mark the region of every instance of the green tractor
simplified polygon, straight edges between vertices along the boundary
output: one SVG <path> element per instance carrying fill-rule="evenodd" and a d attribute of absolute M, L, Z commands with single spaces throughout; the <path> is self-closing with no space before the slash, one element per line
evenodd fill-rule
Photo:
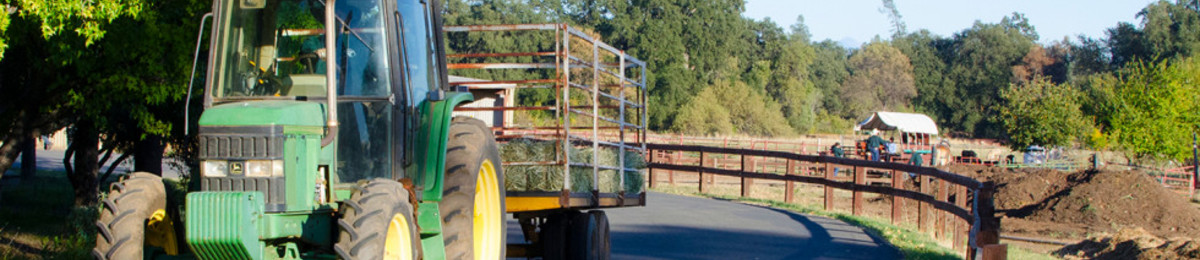
<path fill-rule="evenodd" d="M 204 111 L 199 120 L 199 176 L 192 176 L 186 198 L 171 199 L 160 177 L 147 173 L 132 173 L 116 183 L 102 204 L 94 256 L 100 259 L 499 259 L 505 258 L 505 195 L 501 163 L 493 133 L 481 120 L 450 116 L 454 107 L 474 99 L 470 93 L 452 91 L 448 86 L 439 1 L 393 0 L 216 0 L 213 6 L 213 29 L 204 96 Z"/>

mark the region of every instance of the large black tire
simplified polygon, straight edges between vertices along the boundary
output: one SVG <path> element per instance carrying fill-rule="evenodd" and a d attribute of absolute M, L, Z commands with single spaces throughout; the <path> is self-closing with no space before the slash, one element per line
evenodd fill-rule
<path fill-rule="evenodd" d="M 112 184 L 110 193 L 102 202 L 99 220 L 96 222 L 97 230 L 97 236 L 96 245 L 92 252 L 95 258 L 100 259 L 126 260 L 131 259 L 145 259 L 146 255 L 145 241 L 148 221 L 155 212 L 161 211 L 165 212 L 167 199 L 165 190 L 161 177 L 145 172 L 136 172 L 126 176 L 122 181 Z"/>
<path fill-rule="evenodd" d="M 448 259 L 479 259 L 477 253 L 494 256 L 498 259 L 505 259 L 504 195 L 504 181 L 498 149 L 491 131 L 481 120 L 465 117 L 454 117 L 449 130 L 442 201 L 439 208 L 442 219 L 446 255 Z M 483 214 L 486 218 L 483 234 L 492 236 L 482 241 L 498 241 L 496 245 L 487 244 L 482 246 L 491 252 L 475 252 L 476 244 L 474 221 L 478 217 L 475 211 L 476 206 L 499 210 L 493 214 Z M 476 201 L 477 184 L 484 165 L 490 165 L 496 186 L 492 189 L 483 188 L 485 192 L 489 190 L 495 194 L 481 194 L 486 198 L 499 199 L 491 202 Z"/>
<path fill-rule="evenodd" d="M 608 221 L 604 211 L 594 210 L 586 213 L 575 215 L 568 232 L 569 236 L 567 240 L 567 251 L 568 259 L 593 260 L 606 260 L 610 258 L 610 253 Z"/>
<path fill-rule="evenodd" d="M 387 245 L 393 245 L 393 253 L 401 259 L 419 259 L 421 247 L 409 192 L 401 183 L 392 180 L 377 178 L 365 184 L 347 200 L 342 203 L 342 215 L 338 222 L 340 232 L 334 250 L 341 259 L 352 260 L 364 260 L 385 259 L 385 255 L 389 255 Z M 405 243 L 410 247 L 405 250 L 395 250 L 399 247 L 403 247 Z M 407 242 L 402 238 L 407 233 Z M 407 227 L 406 232 L 401 227 Z"/>
<path fill-rule="evenodd" d="M 539 241 L 535 241 L 540 246 L 543 259 L 548 260 L 561 260 L 568 259 L 568 238 L 572 220 L 577 216 L 583 214 L 577 211 L 571 210 L 563 212 L 552 214 L 546 217 L 545 222 L 539 227 Z"/>
<path fill-rule="evenodd" d="M 597 223 L 598 228 L 597 229 L 598 234 L 596 234 L 597 242 L 597 259 L 607 260 L 611 258 L 610 224 L 605 212 L 601 210 L 593 210 L 587 213 L 594 217 Z"/>

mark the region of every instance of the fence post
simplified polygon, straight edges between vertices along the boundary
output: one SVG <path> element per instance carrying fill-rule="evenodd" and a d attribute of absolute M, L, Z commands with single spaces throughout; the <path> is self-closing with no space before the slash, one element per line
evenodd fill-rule
<path fill-rule="evenodd" d="M 920 231 L 924 233 L 928 233 L 929 212 L 931 207 L 929 203 L 922 201 L 918 201 L 918 227 Z M 932 188 L 933 183 L 936 179 L 930 177 L 924 176 L 919 176 L 920 180 L 920 192 L 923 194 L 929 195 Z"/>
<path fill-rule="evenodd" d="M 832 211 L 834 207 L 834 191 L 832 186 L 825 185 L 824 190 L 824 203 L 826 211 Z M 825 163 L 825 179 L 828 181 L 833 181 L 834 177 L 834 166 L 829 163 Z"/>
<path fill-rule="evenodd" d="M 794 185 L 795 185 L 793 181 L 789 179 L 785 181 L 785 192 L 784 197 L 786 203 L 794 203 Z M 785 159 L 785 165 L 786 169 L 785 172 L 785 176 L 790 176 L 794 175 L 793 160 L 789 159 Z"/>
<path fill-rule="evenodd" d="M 1004 259 L 996 257 L 1005 257 L 1007 248 L 1002 245 L 998 245 L 999 239 L 999 222 L 995 217 L 994 199 L 995 185 L 994 181 L 983 182 L 983 186 L 976 192 L 975 200 L 977 212 L 974 212 L 979 220 L 978 232 L 975 235 L 973 244 L 983 250 L 983 260 Z M 975 247 L 970 250 L 971 257 L 975 255 Z"/>
<path fill-rule="evenodd" d="M 899 224 L 902 220 L 903 216 L 903 197 L 899 196 L 892 196 L 891 215 L 891 219 L 893 224 L 899 226 Z M 902 178 L 898 175 L 896 170 L 891 170 L 891 184 L 894 189 L 904 190 L 902 183 Z"/>
<path fill-rule="evenodd" d="M 698 185 L 700 193 L 707 193 L 707 188 L 705 184 L 704 171 L 705 163 L 705 159 L 704 152 L 702 149 L 699 153 L 699 164 L 700 168 L 697 172 L 698 176 Z"/>
<path fill-rule="evenodd" d="M 943 211 L 936 212 L 935 220 L 936 220 L 934 237 L 938 239 L 946 239 L 946 225 L 947 213 Z M 936 198 L 937 201 L 944 202 L 948 201 L 949 194 L 948 189 L 948 181 L 938 181 L 938 188 Z"/>
<path fill-rule="evenodd" d="M 853 192 L 852 213 L 853 215 L 860 216 L 863 214 L 863 200 L 864 200 L 862 192 L 859 190 L 859 186 L 865 185 L 865 177 L 867 169 L 864 167 L 855 166 L 853 171 L 855 188 Z"/>
<path fill-rule="evenodd" d="M 954 221 L 953 250 L 961 252 L 964 248 L 964 243 L 966 239 L 967 230 L 966 230 L 964 221 L 953 216 Z M 966 200 L 968 198 L 968 194 L 966 186 L 956 185 L 956 205 L 961 208 L 965 209 L 967 205 Z"/>
<path fill-rule="evenodd" d="M 741 162 L 739 176 L 740 181 L 741 185 L 741 197 L 746 198 L 750 197 L 750 184 L 745 176 L 747 172 L 748 168 L 748 164 L 747 155 L 744 154 L 740 155 Z M 753 166 L 750 166 L 748 170 L 753 171 Z"/>
<path fill-rule="evenodd" d="M 648 186 L 652 189 L 656 187 L 656 181 L 654 168 L 647 168 L 648 176 Z M 646 160 L 648 164 L 653 164 L 656 150 L 647 150 L 646 156 Z"/>
<path fill-rule="evenodd" d="M 675 181 L 675 171 L 673 170 L 668 170 L 668 182 L 671 186 L 675 186 L 676 182 Z M 668 161 L 668 163 L 673 165 L 677 165 L 678 161 L 674 159 L 674 157 L 664 155 L 664 156 Z M 677 150 L 675 153 L 679 153 Z"/>

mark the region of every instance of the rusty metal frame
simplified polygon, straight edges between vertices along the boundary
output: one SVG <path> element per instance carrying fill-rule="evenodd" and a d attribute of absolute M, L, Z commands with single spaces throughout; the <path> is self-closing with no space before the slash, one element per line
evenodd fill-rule
<path fill-rule="evenodd" d="M 503 162 L 507 166 L 529 166 L 562 167 L 564 174 L 562 194 L 573 194 L 566 208 L 601 207 L 601 197 L 616 197 L 618 201 L 624 201 L 625 193 L 602 193 L 599 189 L 599 171 L 614 170 L 619 177 L 619 187 L 624 187 L 625 181 L 623 171 L 638 171 L 626 167 L 623 159 L 627 150 L 645 153 L 647 132 L 647 104 L 646 63 L 567 24 L 511 24 L 497 25 L 444 26 L 444 31 L 467 33 L 554 33 L 553 49 L 510 53 L 469 53 L 447 54 L 448 58 L 458 62 L 446 64 L 450 69 L 519 70 L 555 70 L 553 78 L 543 78 L 473 82 L 462 82 L 464 86 L 491 84 L 516 84 L 516 91 L 531 88 L 555 88 L 555 103 L 551 106 L 515 105 L 511 106 L 460 108 L 454 111 L 503 111 L 507 112 L 552 111 L 554 116 L 554 126 L 506 127 L 492 127 L 499 139 L 526 137 L 557 142 L 556 160 L 550 161 L 528 162 Z M 598 162 L 600 146 L 616 148 L 619 156 L 618 165 L 572 162 L 568 155 L 569 148 L 592 146 L 592 162 Z M 572 167 L 593 168 L 591 191 L 571 191 L 571 171 Z M 522 63 L 502 62 L 486 62 L 487 58 L 530 57 L 547 61 Z M 579 194 L 592 194 L 591 200 L 577 200 Z M 627 131 L 632 131 L 633 139 L 627 139 Z M 633 201 L 645 201 L 631 194 Z M 509 192 L 510 195 L 522 194 L 531 192 Z M 632 98 L 626 95 L 629 90 L 635 94 Z M 592 201 L 577 205 L 576 201 Z M 591 50 L 571 50 L 581 47 Z M 586 100 L 586 104 L 571 104 Z"/>

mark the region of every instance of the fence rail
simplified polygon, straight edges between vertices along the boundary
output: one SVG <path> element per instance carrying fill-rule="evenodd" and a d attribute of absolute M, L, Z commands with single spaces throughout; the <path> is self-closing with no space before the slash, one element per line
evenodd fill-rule
<path fill-rule="evenodd" d="M 1151 172 L 1151 176 L 1161 183 L 1160 184 L 1174 192 L 1181 194 L 1186 194 L 1189 198 L 1193 198 L 1195 194 L 1194 178 L 1195 178 L 1193 171 L 1195 166 L 1185 166 L 1187 167 L 1182 167 L 1164 170 L 1160 172 L 1156 171 Z"/>
<path fill-rule="evenodd" d="M 694 173 L 701 193 L 707 192 L 714 176 L 738 177 L 742 197 L 750 197 L 754 180 L 785 181 L 785 202 L 794 202 L 795 182 L 824 185 L 824 205 L 827 210 L 834 210 L 834 189 L 853 191 L 852 214 L 863 215 L 864 192 L 892 196 L 891 217 L 893 223 L 902 222 L 904 200 L 918 200 L 918 227 L 923 232 L 932 232 L 936 238 L 951 239 L 955 250 L 963 250 L 967 259 L 1002 259 L 1006 252 L 1006 247 L 999 244 L 999 221 L 995 217 L 994 197 L 995 183 L 981 182 L 971 178 L 927 167 L 784 152 L 749 149 L 649 143 L 644 145 L 648 150 L 649 185 L 653 188 L 660 182 L 655 172 L 668 171 L 667 182 L 674 184 L 678 172 Z M 913 183 L 919 187 L 918 191 L 904 189 L 902 171 L 921 177 Z M 849 170 L 849 176 L 838 176 L 839 168 Z M 930 227 L 927 222 L 936 222 Z M 872 173 L 879 176 L 869 177 Z M 962 221 L 953 221 L 954 217 Z"/>

